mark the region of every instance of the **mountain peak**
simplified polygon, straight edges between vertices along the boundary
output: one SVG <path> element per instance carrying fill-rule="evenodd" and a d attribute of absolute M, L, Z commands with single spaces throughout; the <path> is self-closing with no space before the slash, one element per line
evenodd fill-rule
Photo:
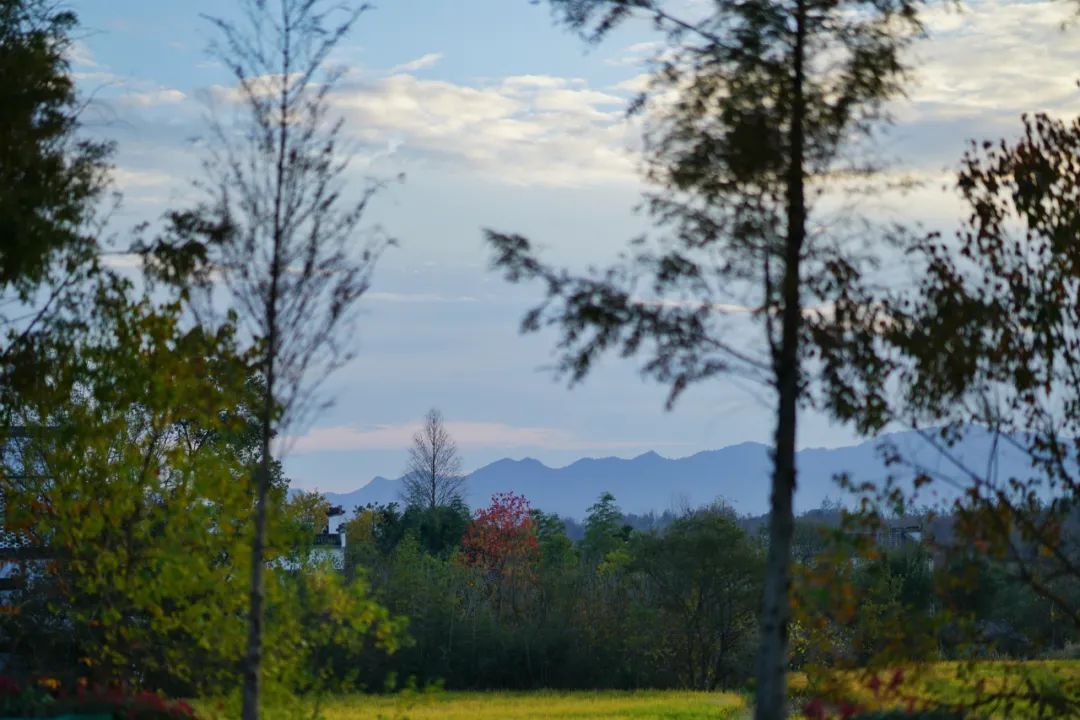
<path fill-rule="evenodd" d="M 483 471 L 487 471 L 494 468 L 516 467 L 523 468 L 548 467 L 538 459 L 530 457 L 524 457 L 519 459 L 509 458 L 503 458 L 483 466 L 474 471 L 473 474 Z"/>
<path fill-rule="evenodd" d="M 640 514 L 672 507 L 696 507 L 723 499 L 742 514 L 759 515 L 768 510 L 768 491 L 772 470 L 770 447 L 763 443 L 746 442 L 716 450 L 703 451 L 684 458 L 666 458 L 651 450 L 632 458 L 584 458 L 563 467 L 553 468 L 532 457 L 500 459 L 473 472 L 466 481 L 466 501 L 474 507 L 485 505 L 494 493 L 512 492 L 524 495 L 534 508 L 580 519 L 603 492 L 611 492 L 624 512 Z M 833 477 L 846 472 L 853 480 L 875 482 L 897 471 L 887 467 L 876 450 L 881 438 L 846 447 L 804 449 L 797 454 L 799 481 L 795 499 L 797 513 L 820 507 L 825 498 L 844 498 Z M 386 503 L 398 500 L 400 481 L 377 478 L 353 493 L 327 494 L 329 501 L 350 508 L 371 502 Z M 934 462 L 932 447 L 918 448 L 916 433 L 888 435 L 889 441 L 903 440 L 913 458 L 925 466 Z M 953 449 L 954 454 L 975 456 L 990 451 L 985 434 L 972 433 Z M 1023 458 L 1002 454 L 999 469 L 1002 474 L 1025 475 L 1033 470 L 1022 466 Z M 940 499 L 945 502 L 950 491 L 939 484 Z M 913 478 L 898 476 L 900 482 L 910 482 Z"/>

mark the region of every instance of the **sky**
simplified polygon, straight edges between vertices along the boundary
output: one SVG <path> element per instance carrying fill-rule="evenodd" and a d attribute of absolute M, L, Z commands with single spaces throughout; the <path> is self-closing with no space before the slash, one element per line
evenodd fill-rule
<path fill-rule="evenodd" d="M 652 450 L 672 458 L 746 441 L 769 442 L 773 425 L 767 392 L 735 377 L 693 387 L 670 412 L 664 410 L 665 389 L 640 378 L 633 361 L 607 357 L 583 384 L 570 388 L 551 375 L 552 335 L 520 335 L 517 328 L 537 289 L 511 286 L 490 270 L 482 229 L 518 232 L 532 239 L 550 260 L 573 267 L 604 263 L 650 225 L 635 209 L 643 189 L 638 172 L 638 127 L 624 115 L 659 37 L 645 24 L 632 24 L 593 47 L 553 22 L 548 6 L 523 0 L 383 0 L 365 14 L 331 59 L 345 71 L 334 108 L 345 118 L 345 135 L 355 147 L 349 178 L 359 189 L 367 179 L 405 176 L 375 198 L 364 224 L 381 226 L 400 242 L 382 258 L 362 307 L 354 360 L 323 382 L 322 394 L 333 403 L 304 426 L 294 428 L 285 470 L 297 488 L 351 491 L 378 475 L 396 477 L 402 472 L 411 438 L 428 407 L 441 409 L 469 470 L 503 457 L 534 457 L 555 467 L 585 456 L 634 456 Z M 949 231 L 964 213 L 949 183 L 969 140 L 1015 136 L 1021 113 L 1043 111 L 1065 118 L 1080 113 L 1080 48 L 1072 3 L 991 1 L 935 5 L 925 13 L 927 36 L 910 51 L 914 71 L 907 97 L 892 104 L 893 126 L 877 148 L 894 172 L 916 177 L 924 184 L 905 196 L 875 198 L 874 217 Z M 71 65 L 87 103 L 85 133 L 117 142 L 114 179 L 124 201 L 110 222 L 115 246 L 122 250 L 133 226 L 198 200 L 199 138 L 207 134 L 208 101 L 229 84 L 228 74 L 206 51 L 214 30 L 202 14 L 229 16 L 236 3 L 201 0 L 67 0 L 82 22 Z M 854 442 L 852 431 L 807 410 L 800 419 L 800 447 L 837 446 Z M 706 0 L 680 0 L 691 11 Z"/>

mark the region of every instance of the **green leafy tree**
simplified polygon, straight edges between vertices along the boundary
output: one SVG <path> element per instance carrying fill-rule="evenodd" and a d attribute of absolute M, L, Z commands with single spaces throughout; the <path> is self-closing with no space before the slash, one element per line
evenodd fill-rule
<path fill-rule="evenodd" d="M 532 515 L 541 557 L 544 566 L 554 569 L 560 569 L 572 563 L 576 563 L 577 557 L 573 542 L 567 535 L 565 522 L 557 514 L 544 512 L 533 508 Z"/>
<path fill-rule="evenodd" d="M 106 184 L 106 162 L 110 149 L 109 145 L 80 138 L 78 115 L 80 105 L 67 60 L 77 19 L 74 13 L 46 0 L 1 0 L 0 5 L 0 97 L 5 98 L 0 111 L 0 249 L 0 290 L 13 293 L 23 302 L 31 301 L 40 283 L 63 284 L 70 281 L 96 253 L 96 240 L 85 227 Z"/>
<path fill-rule="evenodd" d="M 733 513 L 723 508 L 709 508 L 691 513 L 677 520 L 662 533 L 653 532 L 639 536 L 635 542 L 633 567 L 644 574 L 648 581 L 649 597 L 660 611 L 659 623 L 665 636 L 666 662 L 675 668 L 683 686 L 697 689 L 710 690 L 746 681 L 748 661 L 752 658 L 764 563 L 761 550 L 738 525 Z"/>
<path fill-rule="evenodd" d="M 629 537 L 630 529 L 623 521 L 623 514 L 616 502 L 614 495 L 605 491 L 594 505 L 589 508 L 585 523 L 584 535 L 581 545 L 584 556 L 594 563 L 601 563 L 613 552 L 624 547 Z"/>
<path fill-rule="evenodd" d="M 12 526 L 29 534 L 52 558 L 46 574 L 28 589 L 26 611 L 10 617 L 3 630 L 38 672 L 82 676 L 103 684 L 124 683 L 137 687 L 166 687 L 175 693 L 228 695 L 235 689 L 247 641 L 242 621 L 247 604 L 238 584 L 250 562 L 250 533 L 255 504 L 248 408 L 259 404 L 246 396 L 259 385 L 250 383 L 250 357 L 239 353 L 234 327 L 227 324 L 211 335 L 201 326 L 186 326 L 181 303 L 156 305 L 145 299 L 131 299 L 127 284 L 116 280 L 101 287 L 84 335 L 35 335 L 34 352 L 49 360 L 50 372 L 5 398 L 4 410 L 29 432 L 7 449 L 2 487 Z M 312 558 L 310 522 L 322 512 L 321 495 L 288 504 L 282 484 L 269 493 L 267 613 L 272 620 L 265 666 L 266 685 L 278 709 L 293 713 L 321 693 L 355 688 L 359 660 L 372 650 L 395 651 L 404 624 L 373 599 L 363 578 L 347 578 Z"/>
<path fill-rule="evenodd" d="M 0 313 L 0 382 L 11 385 L 40 373 L 42 358 L 25 351 L 28 336 L 39 334 L 46 323 L 52 332 L 65 332 L 79 323 L 84 307 L 90 302 L 81 291 L 97 269 L 98 244 L 94 224 L 97 204 L 107 186 L 110 145 L 85 139 L 80 130 L 78 115 L 82 105 L 71 76 L 68 58 L 77 19 L 73 12 L 47 0 L 1 0 L 0 5 L 0 97 L 5 98 L 0 109 L 0 296 L 4 300 Z"/>
<path fill-rule="evenodd" d="M 462 539 L 471 520 L 470 511 L 460 498 L 455 498 L 449 505 L 436 507 L 432 509 L 416 506 L 408 506 L 402 513 L 395 502 L 385 505 L 373 505 L 357 508 L 353 518 L 343 525 L 348 538 L 347 553 L 354 558 L 352 564 L 378 564 L 378 558 L 388 556 L 398 544 L 408 537 L 413 537 L 420 545 L 424 552 L 445 558 L 453 556 L 460 548 Z"/>
<path fill-rule="evenodd" d="M 490 627 L 476 573 L 461 563 L 424 552 L 416 535 L 409 533 L 383 559 L 379 570 L 370 573 L 376 598 L 396 613 L 407 618 L 407 636 L 393 664 L 384 668 L 383 682 L 397 683 L 396 678 L 414 677 L 422 683 L 444 680 L 460 687 L 472 687 L 483 674 L 477 666 L 482 663 L 498 663 L 497 658 L 482 651 L 495 649 L 482 641 Z"/>
<path fill-rule="evenodd" d="M 414 534 L 419 540 L 424 551 L 430 554 L 445 557 L 453 556 L 461 546 L 471 520 L 470 510 L 459 497 L 453 497 L 449 504 L 430 508 L 413 506 L 407 507 L 401 518 L 404 534 Z"/>
<path fill-rule="evenodd" d="M 156 306 L 145 300 L 131 300 L 119 281 L 100 285 L 86 334 L 44 333 L 31 339 L 33 353 L 48 361 L 49 370 L 4 399 L 7 421 L 28 429 L 20 440 L 9 443 L 2 487 L 11 527 L 23 529 L 53 559 L 43 585 L 56 593 L 46 607 L 67 631 L 60 637 L 98 682 L 166 683 L 186 691 L 223 688 L 233 676 L 243 641 L 234 621 L 244 606 L 237 603 L 231 579 L 247 557 L 246 528 L 251 512 L 247 465 L 237 450 L 208 440 L 215 430 L 230 431 L 237 422 L 235 399 L 243 389 L 250 366 L 236 350 L 232 327 L 224 326 L 215 333 L 183 328 L 178 304 Z M 38 647 L 28 655 L 47 657 Z"/>
<path fill-rule="evenodd" d="M 364 577 L 348 577 L 319 556 L 305 553 L 286 567 L 273 567 L 267 575 L 267 649 L 264 668 L 267 714 L 284 717 L 311 715 L 327 695 L 356 691 L 364 686 L 364 672 L 375 658 L 397 654 L 405 638 L 406 618 L 389 610 L 376 596 Z"/>
<path fill-rule="evenodd" d="M 768 558 L 761 625 L 756 717 L 779 718 L 786 716 L 785 690 L 797 408 L 807 398 L 809 337 L 826 303 L 843 315 L 851 280 L 860 274 L 862 254 L 845 241 L 844 233 L 811 233 L 808 229 L 826 214 L 815 202 L 827 191 L 836 192 L 847 177 L 865 186 L 870 176 L 868 163 L 851 160 L 882 116 L 882 104 L 899 93 L 904 76 L 903 49 L 920 30 L 914 1 L 837 2 L 813 0 L 717 0 L 696 6 L 699 12 L 679 17 L 676 3 L 659 0 L 550 0 L 559 18 L 595 41 L 634 15 L 650 18 L 670 41 L 657 57 L 652 87 L 635 105 L 646 112 L 646 174 L 659 189 L 646 197 L 646 206 L 665 232 L 654 248 L 644 243 L 606 270 L 580 275 L 550 267 L 537 259 L 528 240 L 516 234 L 488 232 L 496 266 L 512 281 L 537 280 L 545 286 L 548 298 L 526 315 L 522 327 L 529 332 L 551 324 L 561 329 L 559 369 L 575 382 L 585 377 L 598 356 L 607 350 L 643 355 L 642 372 L 670 386 L 669 405 L 688 385 L 726 373 L 746 374 L 765 383 L 775 396 L 776 421 Z M 746 339 L 746 318 L 756 320 L 765 334 L 760 353 Z"/>
<path fill-rule="evenodd" d="M 588 510 L 584 527 L 584 535 L 579 545 L 581 561 L 581 596 L 582 634 L 600 661 L 609 666 L 604 676 L 619 678 L 618 682 L 628 682 L 637 672 L 637 644 L 641 637 L 634 599 L 640 598 L 637 580 L 632 571 L 632 528 L 625 524 L 622 512 L 612 494 L 605 491 Z"/>
<path fill-rule="evenodd" d="M 186 293 L 213 309 L 216 298 L 210 270 L 220 277 L 232 309 L 256 344 L 256 369 L 266 392 L 259 412 L 260 432 L 259 467 L 256 473 L 248 639 L 242 718 L 258 719 L 265 611 L 264 583 L 269 499 L 272 486 L 272 467 L 284 448 L 274 448 L 274 440 L 309 415 L 318 384 L 351 356 L 342 339 L 353 334 L 357 302 L 367 289 L 376 261 L 390 241 L 377 228 L 364 233 L 363 214 L 378 185 L 370 185 L 351 200 L 344 183 L 348 162 L 341 143 L 342 122 L 332 117 L 328 96 L 341 73 L 328 67 L 328 56 L 368 7 L 310 0 L 246 0 L 241 7 L 242 24 L 210 18 L 219 35 L 211 50 L 233 76 L 239 108 L 235 124 L 216 119 L 203 184 L 209 199 L 193 211 L 173 214 L 171 226 L 156 248 L 178 261 L 162 268 L 166 277 L 173 265 L 190 271 Z"/>
<path fill-rule="evenodd" d="M 372 504 L 355 508 L 353 517 L 345 521 L 342 526 L 347 538 L 345 554 L 345 569 L 347 574 L 366 573 L 369 577 L 384 570 L 384 561 L 402 539 L 400 516 L 395 502 L 385 506 Z"/>
<path fill-rule="evenodd" d="M 306 534 L 313 535 L 322 531 L 327 527 L 331 508 L 330 504 L 323 494 L 316 491 L 299 491 L 291 495 L 287 502 L 287 513 L 297 520 L 300 527 Z"/>

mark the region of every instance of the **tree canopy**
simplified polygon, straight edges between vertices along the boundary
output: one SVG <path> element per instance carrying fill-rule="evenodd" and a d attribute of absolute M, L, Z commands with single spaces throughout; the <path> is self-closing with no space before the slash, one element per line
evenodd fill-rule
<path fill-rule="evenodd" d="M 34 288 L 53 275 L 54 262 L 63 255 L 67 258 L 60 277 L 78 272 L 81 264 L 93 260 L 96 240 L 88 227 L 97 200 L 106 187 L 106 162 L 112 146 L 80 136 L 79 115 L 82 105 L 69 71 L 70 34 L 77 21 L 74 13 L 46 0 L 1 0 L 0 5 L 0 97 L 5 98 L 0 109 L 0 252 L 0 289 L 15 293 L 22 301 L 31 301 Z"/>

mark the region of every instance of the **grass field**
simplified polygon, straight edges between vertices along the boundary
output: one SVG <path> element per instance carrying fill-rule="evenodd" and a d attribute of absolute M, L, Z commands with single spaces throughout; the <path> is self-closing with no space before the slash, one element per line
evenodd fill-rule
<path fill-rule="evenodd" d="M 353 696 L 336 698 L 324 708 L 325 720 L 523 720 L 534 718 L 556 720 L 616 720 L 626 718 L 638 720 L 719 720 L 749 717 L 745 700 L 739 694 L 668 691 L 641 691 L 635 692 L 492 692 L 417 694 L 396 697 L 380 696 Z"/>
<path fill-rule="evenodd" d="M 847 699 L 865 707 L 877 709 L 902 708 L 906 703 L 897 697 L 968 708 L 976 707 L 979 715 L 995 718 L 1050 717 L 1071 716 L 1080 697 L 1080 661 L 994 661 L 973 663 L 943 662 L 906 669 L 906 677 L 897 694 L 871 692 L 864 677 L 851 672 L 840 683 Z M 1059 701 L 1067 704 L 1069 709 L 1054 707 Z M 890 673 L 879 674 L 887 682 Z"/>
<path fill-rule="evenodd" d="M 551 720 L 737 720 L 750 717 L 749 696 L 731 692 L 651 691 L 420 692 L 406 691 L 396 695 L 342 695 L 325 700 L 319 709 L 324 720 Z M 969 706 L 987 694 L 1022 695 L 1030 691 L 1044 697 L 1080 698 L 1080 661 L 983 662 L 970 666 L 947 662 L 907 667 L 898 693 L 881 694 L 868 690 L 865 676 L 858 672 L 833 675 L 839 695 L 867 710 L 903 709 L 907 698 L 955 706 Z M 980 716 L 1007 719 L 1033 717 L 1053 718 L 1069 716 L 1071 710 L 1035 709 L 1027 699 L 1020 698 L 1010 706 L 980 706 Z M 800 708 L 813 694 L 805 674 L 792 673 L 789 682 L 794 708 Z M 223 710 L 214 713 L 208 705 L 203 708 L 208 719 L 234 717 Z M 283 709 L 272 717 L 295 718 L 303 715 Z M 302 714 L 311 717 L 311 707 Z"/>

